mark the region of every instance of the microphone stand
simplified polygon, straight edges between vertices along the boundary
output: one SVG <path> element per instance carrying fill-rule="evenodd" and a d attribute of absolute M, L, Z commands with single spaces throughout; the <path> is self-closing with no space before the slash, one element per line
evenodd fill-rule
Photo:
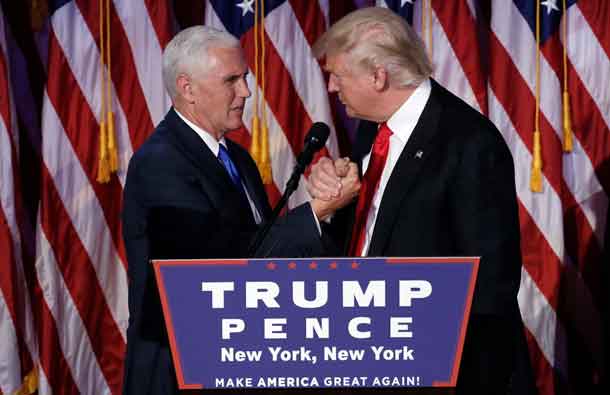
<path fill-rule="evenodd" d="M 257 232 L 254 239 L 250 245 L 248 252 L 248 257 L 254 256 L 256 252 L 269 232 L 271 228 L 276 221 L 281 211 L 284 207 L 292 194 L 297 188 L 300 178 L 304 171 L 306 166 L 304 163 L 311 163 L 311 158 L 307 161 L 298 161 L 291 177 L 287 183 L 286 188 L 281 198 L 273 210 L 270 217 L 266 220 L 261 228 Z"/>
<path fill-rule="evenodd" d="M 305 139 L 303 151 L 297 156 L 296 164 L 290 178 L 286 184 L 286 188 L 280 200 L 272 212 L 270 217 L 257 232 L 248 250 L 248 257 L 254 256 L 277 219 L 279 214 L 286 204 L 290 196 L 297 188 L 301 176 L 306 168 L 312 161 L 314 153 L 323 147 L 330 133 L 329 126 L 321 122 L 316 122 L 311 127 Z"/>

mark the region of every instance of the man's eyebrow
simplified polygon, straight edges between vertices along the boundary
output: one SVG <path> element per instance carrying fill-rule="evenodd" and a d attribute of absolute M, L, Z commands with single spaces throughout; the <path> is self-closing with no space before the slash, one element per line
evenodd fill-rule
<path fill-rule="evenodd" d="M 249 73 L 247 70 L 245 73 L 241 74 L 231 74 L 226 76 L 223 80 L 226 82 L 232 82 L 243 77 L 244 78 L 246 78 Z"/>

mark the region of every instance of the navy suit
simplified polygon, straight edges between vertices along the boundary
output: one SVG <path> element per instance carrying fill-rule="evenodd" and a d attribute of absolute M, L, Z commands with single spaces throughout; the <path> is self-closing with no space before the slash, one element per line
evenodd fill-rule
<path fill-rule="evenodd" d="M 150 259 L 177 258 L 245 258 L 252 238 L 257 229 L 250 206 L 232 182 L 226 170 L 198 135 L 172 109 L 130 161 L 124 194 L 123 233 L 129 264 L 129 304 L 130 318 L 127 336 L 124 394 L 177 394 L 175 376 Z M 320 256 L 323 250 L 311 208 L 306 204 L 293 210 L 281 218 L 265 240 L 260 250 L 271 256 Z M 264 220 L 271 212 L 260 176 L 254 162 L 246 151 L 236 144 L 227 139 L 228 151 L 240 174 L 250 197 Z"/>

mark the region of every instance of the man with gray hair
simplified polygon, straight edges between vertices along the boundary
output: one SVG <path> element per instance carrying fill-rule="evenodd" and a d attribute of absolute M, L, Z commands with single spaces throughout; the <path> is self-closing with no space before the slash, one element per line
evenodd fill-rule
<path fill-rule="evenodd" d="M 333 235 L 338 243 L 346 246 L 345 254 L 352 256 L 481 256 L 480 265 L 458 380 L 458 394 L 508 394 L 518 352 L 524 353 L 525 341 L 517 300 L 521 268 L 519 221 L 512 156 L 500 133 L 489 120 L 430 78 L 432 67 L 421 40 L 403 19 L 388 9 L 371 7 L 358 10 L 342 18 L 325 33 L 314 46 L 315 57 L 325 58 L 325 69 L 329 72 L 328 91 L 337 93 L 350 116 L 362 119 L 351 160 L 358 164 L 363 174 L 360 194 L 355 204 L 337 212 L 324 233 Z M 313 168 L 307 185 L 311 195 L 322 200 L 342 196 L 348 159 L 322 159 Z"/>
<path fill-rule="evenodd" d="M 225 137 L 226 133 L 241 127 L 245 101 L 251 95 L 246 80 L 248 69 L 238 40 L 229 34 L 209 27 L 195 26 L 182 31 L 172 39 L 163 53 L 163 81 L 173 101 L 173 107 L 130 161 L 124 193 L 123 233 L 129 265 L 129 321 L 124 382 L 124 394 L 174 394 L 178 391 L 157 291 L 149 260 L 168 258 L 244 258 L 259 225 L 271 212 L 263 184 L 255 164 L 245 150 Z M 323 250 L 313 211 L 319 219 L 354 197 L 360 187 L 355 166 L 347 198 L 328 202 L 316 200 L 296 208 L 280 219 L 260 248 L 269 256 L 319 256 Z"/>

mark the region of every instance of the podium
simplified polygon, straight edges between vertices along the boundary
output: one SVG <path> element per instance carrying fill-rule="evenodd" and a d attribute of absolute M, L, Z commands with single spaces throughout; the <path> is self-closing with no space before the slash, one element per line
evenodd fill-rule
<path fill-rule="evenodd" d="M 455 387 L 479 262 L 477 257 L 455 258 L 338 258 L 215 260 L 157 260 L 153 263 L 178 383 L 180 389 L 213 389 L 240 390 L 299 389 L 309 392 L 324 388 L 367 389 L 382 393 L 393 388 Z"/>

